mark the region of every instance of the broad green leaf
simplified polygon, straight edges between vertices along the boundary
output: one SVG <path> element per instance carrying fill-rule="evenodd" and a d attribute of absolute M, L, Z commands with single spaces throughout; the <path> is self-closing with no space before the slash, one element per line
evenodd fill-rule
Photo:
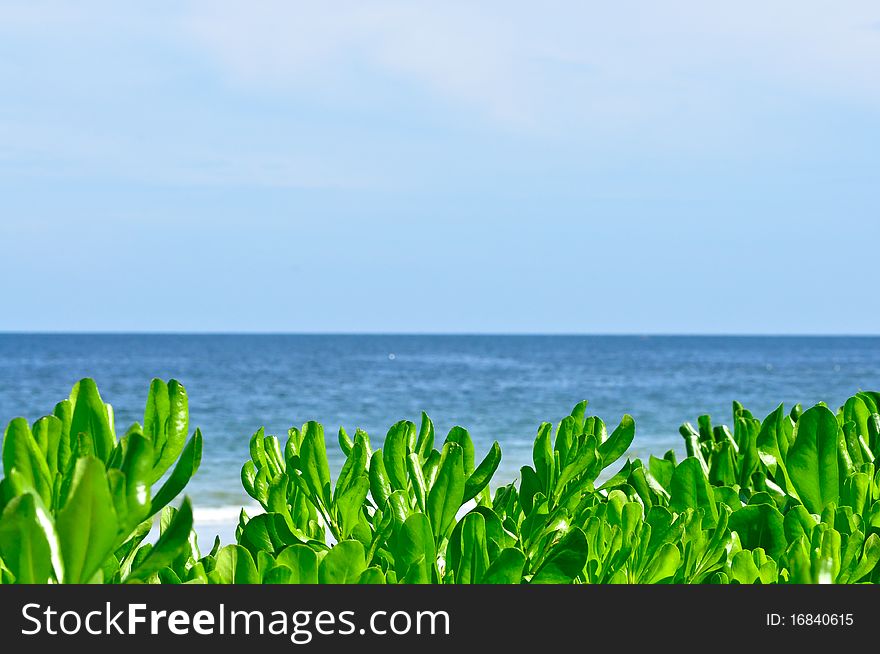
<path fill-rule="evenodd" d="M 557 428 L 553 450 L 559 454 L 559 461 L 563 463 L 567 460 L 569 451 L 576 437 L 581 434 L 576 418 L 572 416 L 568 416 L 560 422 Z"/>
<path fill-rule="evenodd" d="M 639 580 L 639 583 L 650 584 L 654 584 L 673 577 L 680 564 L 681 555 L 677 546 L 671 543 L 664 543 L 659 549 L 652 558 L 642 576 Z"/>
<path fill-rule="evenodd" d="M 318 558 L 314 550 L 305 545 L 295 544 L 283 550 L 276 559 L 277 563 L 287 567 L 291 572 L 289 579 L 286 583 L 297 584 L 318 584 Z"/>
<path fill-rule="evenodd" d="M 363 546 L 359 541 L 347 540 L 336 544 L 326 555 L 320 563 L 318 576 L 320 584 L 352 584 L 357 583 L 361 575 L 366 569 L 365 554 Z"/>
<path fill-rule="evenodd" d="M 3 440 L 2 459 L 5 473 L 8 477 L 14 468 L 21 476 L 22 481 L 29 487 L 36 491 L 45 504 L 50 504 L 52 496 L 52 476 L 46 462 L 44 454 L 37 443 L 26 420 L 22 418 L 15 418 L 10 422 L 5 431 Z"/>
<path fill-rule="evenodd" d="M 730 567 L 730 578 L 740 584 L 753 584 L 760 578 L 760 572 L 753 558 L 751 551 L 746 550 L 742 550 L 733 555 Z"/>
<path fill-rule="evenodd" d="M 340 448 L 343 452 L 346 457 L 350 455 L 353 446 L 353 442 L 349 436 L 344 428 L 341 425 L 338 432 L 338 441 Z"/>
<path fill-rule="evenodd" d="M 588 400 L 583 400 L 576 404 L 569 415 L 575 420 L 575 432 L 579 434 L 583 431 L 585 420 L 585 415 L 588 404 Z"/>
<path fill-rule="evenodd" d="M 613 431 L 609 438 L 599 445 L 598 451 L 603 463 L 604 468 L 611 465 L 624 454 L 631 444 L 634 438 L 635 432 L 635 423 L 631 415 L 625 414 L 619 425 Z"/>
<path fill-rule="evenodd" d="M 334 491 L 334 498 L 339 495 L 345 492 L 355 481 L 359 477 L 366 474 L 369 463 L 370 454 L 368 452 L 369 445 L 366 441 L 363 432 L 358 431 L 356 438 L 338 476 Z M 279 471 L 279 474 L 284 471 Z"/>
<path fill-rule="evenodd" d="M 455 519 L 456 514 L 463 503 L 465 483 L 462 448 L 458 444 L 449 442 L 444 445 L 437 478 L 429 493 L 427 504 L 427 513 L 430 520 L 435 537 L 438 540 L 447 534 Z"/>
<path fill-rule="evenodd" d="M 708 476 L 709 470 L 708 464 L 704 457 L 700 441 L 699 434 L 690 423 L 685 423 L 679 427 L 679 431 L 685 440 L 687 457 L 696 459 L 706 476 Z"/>
<path fill-rule="evenodd" d="M 730 515 L 728 525 L 731 530 L 737 532 L 744 548 L 749 549 L 761 548 L 774 558 L 779 557 L 783 552 L 787 545 L 783 523 L 783 516 L 775 507 L 768 504 L 756 504 L 745 506 Z"/>
<path fill-rule="evenodd" d="M 369 479 L 365 473 L 356 478 L 335 502 L 334 509 L 338 517 L 342 537 L 345 538 L 349 536 L 356 525 L 369 490 Z"/>
<path fill-rule="evenodd" d="M 221 584 L 258 584 L 261 580 L 254 561 L 248 550 L 239 545 L 232 544 L 221 548 L 216 554 L 216 564 L 213 572 Z"/>
<path fill-rule="evenodd" d="M 800 499 L 811 513 L 821 513 L 824 507 L 830 502 L 836 501 L 839 495 L 839 481 L 837 455 L 839 426 L 833 413 L 826 407 L 820 405 L 805 411 L 800 417 L 795 426 L 795 437 L 785 463 L 792 481 Z"/>
<path fill-rule="evenodd" d="M 649 458 L 649 470 L 652 476 L 668 491 L 671 487 L 671 482 L 675 468 L 675 463 L 666 459 L 661 459 L 651 455 Z"/>
<path fill-rule="evenodd" d="M 426 413 L 422 411 L 421 418 L 421 423 L 417 440 L 416 451 L 422 460 L 425 460 L 433 449 L 435 437 L 435 431 L 433 423 Z"/>
<path fill-rule="evenodd" d="M 357 583 L 361 585 L 381 585 L 386 584 L 386 579 L 385 575 L 380 568 L 374 566 L 366 569 L 360 576 Z"/>
<path fill-rule="evenodd" d="M 150 514 L 150 486 L 153 467 L 153 449 L 152 442 L 139 432 L 128 436 L 125 454 L 120 468 L 125 480 L 125 521 L 121 519 L 123 514 L 117 511 L 121 522 L 120 527 L 127 531 L 132 529 Z"/>
<path fill-rule="evenodd" d="M 62 432 L 62 424 L 61 420 L 54 416 L 44 416 L 36 421 L 33 426 L 33 436 L 44 456 L 50 479 L 54 478 L 54 475 L 65 468 L 59 468 L 59 449 L 61 444 Z"/>
<path fill-rule="evenodd" d="M 471 511 L 462 519 L 460 555 L 454 570 L 456 583 L 463 584 L 470 584 L 481 583 L 483 577 L 490 564 L 487 547 L 485 521 L 482 515 Z"/>
<path fill-rule="evenodd" d="M 465 476 L 469 476 L 474 473 L 475 457 L 474 445 L 469 433 L 467 430 L 459 426 L 454 426 L 447 435 L 446 439 L 446 443 L 456 443 L 461 447 L 463 460 L 463 469 Z"/>
<path fill-rule="evenodd" d="M 797 495 L 794 486 L 791 481 L 785 463 L 790 444 L 791 421 L 784 411 L 784 407 L 780 404 L 762 423 L 757 439 L 756 444 L 760 459 L 777 481 L 786 491 L 797 499 Z"/>
<path fill-rule="evenodd" d="M 101 461 L 106 462 L 115 446 L 116 441 L 110 421 L 110 415 L 107 408 L 100 396 L 94 380 L 86 378 L 78 382 L 71 391 L 70 400 L 73 406 L 70 430 L 71 438 L 75 438 L 80 434 L 86 434 L 90 437 L 96 455 Z"/>
<path fill-rule="evenodd" d="M 185 499 L 169 524 L 165 527 L 149 553 L 127 577 L 126 582 L 143 581 L 162 568 L 168 566 L 183 553 L 187 551 L 193 524 L 193 517 L 192 510 L 189 500 Z"/>
<path fill-rule="evenodd" d="M 51 519 L 39 499 L 33 493 L 26 493 L 15 498 L 7 504 L 0 518 L 0 557 L 6 567 L 15 577 L 18 584 L 44 584 L 52 580 L 60 580 L 63 576 L 63 570 L 56 533 Z"/>
<path fill-rule="evenodd" d="M 407 490 L 407 481 L 406 460 L 409 453 L 408 444 L 410 439 L 410 435 L 415 433 L 415 425 L 407 421 L 400 421 L 391 427 L 387 435 L 382 449 L 384 453 L 383 460 L 389 481 L 393 490 Z"/>
<path fill-rule="evenodd" d="M 670 498 L 670 506 L 674 511 L 683 512 L 690 508 L 696 509 L 701 508 L 707 511 L 714 521 L 718 516 L 713 492 L 706 475 L 697 459 L 689 456 L 676 467 L 671 481 Z"/>
<path fill-rule="evenodd" d="M 379 508 L 383 508 L 393 491 L 384 463 L 384 455 L 382 450 L 376 450 L 373 454 L 370 461 L 369 476 L 371 494 L 374 501 Z"/>
<path fill-rule="evenodd" d="M 64 569 L 64 583 L 87 583 L 100 568 L 116 546 L 118 525 L 103 463 L 94 457 L 85 457 L 77 461 L 67 501 L 63 508 L 57 513 L 56 526 Z"/>
<path fill-rule="evenodd" d="M 519 549 L 513 548 L 507 548 L 502 550 L 499 554 L 490 564 L 482 578 L 481 583 L 488 584 L 517 584 L 521 583 L 523 570 L 525 563 L 525 557 Z"/>
<path fill-rule="evenodd" d="M 198 469 L 201 461 L 203 441 L 201 431 L 198 428 L 184 449 L 171 474 L 159 489 L 152 501 L 149 514 L 154 515 L 171 502 L 183 489 Z"/>
<path fill-rule="evenodd" d="M 433 582 L 433 573 L 436 560 L 435 540 L 428 519 L 424 514 L 417 513 L 408 517 L 404 523 L 394 549 L 395 564 L 401 581 L 408 584 L 428 584 Z"/>
<path fill-rule="evenodd" d="M 533 446 L 533 460 L 535 467 L 534 469 L 540 484 L 539 488 L 546 493 L 548 493 L 553 479 L 554 465 L 554 461 L 553 450 L 551 444 L 551 424 L 544 422 L 539 428 L 538 433 Z"/>
<path fill-rule="evenodd" d="M 176 380 L 172 379 L 166 384 L 160 380 L 155 380 L 151 386 L 150 396 L 164 393 L 165 397 L 160 400 L 156 400 L 156 406 L 161 408 L 161 412 L 154 413 L 151 418 L 162 419 L 164 424 L 151 424 L 152 432 L 147 425 L 147 416 L 145 412 L 145 435 L 153 437 L 156 460 L 153 477 L 153 482 L 157 481 L 177 459 L 185 445 L 188 432 L 188 399 L 184 387 Z"/>
<path fill-rule="evenodd" d="M 847 583 L 857 583 L 873 572 L 880 561 L 880 536 L 873 532 L 865 541 L 863 556 L 859 561 L 849 578 Z"/>
<path fill-rule="evenodd" d="M 598 438 L 594 435 L 590 435 L 578 437 L 577 443 L 572 445 L 568 452 L 568 459 L 564 462 L 556 480 L 551 495 L 554 500 L 562 494 L 568 484 L 576 479 L 592 483 L 600 470 L 598 465 L 600 458 L 598 451 Z M 596 474 L 588 474 L 592 472 Z"/>
<path fill-rule="evenodd" d="M 290 530 L 283 516 L 277 513 L 265 513 L 252 517 L 242 528 L 238 543 L 246 548 L 256 560 L 260 552 L 266 552 L 273 553 L 300 541 Z"/>
<path fill-rule="evenodd" d="M 739 453 L 739 463 L 740 471 L 739 484 L 743 487 L 748 487 L 751 476 L 758 468 L 761 462 L 757 444 L 761 429 L 761 423 L 754 419 L 740 416 L 736 419 L 735 430 L 739 436 L 736 440 Z M 723 484 L 732 485 L 737 481 L 733 479 L 724 479 Z"/>
<path fill-rule="evenodd" d="M 463 499 L 463 503 L 477 496 L 482 490 L 488 486 L 500 463 L 502 455 L 500 446 L 496 440 L 493 444 L 489 452 L 484 459 L 471 475 L 466 479 Z"/>
<path fill-rule="evenodd" d="M 848 398 L 843 408 L 843 422 L 853 422 L 856 426 L 857 434 L 867 442 L 869 441 L 870 435 L 868 424 L 871 415 L 871 411 L 861 397 L 856 396 Z"/>
<path fill-rule="evenodd" d="M 416 502 L 419 510 L 423 512 L 426 510 L 427 491 L 428 493 L 427 485 L 419 456 L 416 452 L 408 454 L 406 462 L 409 481 L 415 496 Z"/>
<path fill-rule="evenodd" d="M 581 529 L 575 527 L 570 529 L 552 549 L 532 578 L 530 583 L 539 584 L 570 583 L 582 572 L 587 561 L 588 546 L 585 534 Z"/>
<path fill-rule="evenodd" d="M 310 421 L 305 425 L 300 457 L 302 476 L 316 501 L 322 503 L 325 507 L 329 507 L 331 503 L 330 492 L 330 477 L 323 428 L 318 422 Z"/>
<path fill-rule="evenodd" d="M 817 522 L 816 520 L 803 505 L 797 505 L 792 507 L 785 515 L 783 523 L 784 532 L 787 544 L 791 544 L 797 541 L 802 537 L 809 538 Z"/>

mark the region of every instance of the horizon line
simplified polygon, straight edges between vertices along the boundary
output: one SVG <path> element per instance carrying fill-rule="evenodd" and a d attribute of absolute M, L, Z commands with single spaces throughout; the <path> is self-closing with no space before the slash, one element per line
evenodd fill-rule
<path fill-rule="evenodd" d="M 649 338 L 656 337 L 733 338 L 737 337 L 746 338 L 875 338 L 880 337 L 880 333 L 849 333 L 803 332 L 776 333 L 760 332 L 532 332 L 457 331 L 443 332 L 419 331 L 408 332 L 402 331 L 241 331 L 153 330 L 140 331 L 132 330 L 0 330 L 0 336 L 369 336 L 436 337 L 440 336 L 457 337 L 602 337 Z"/>

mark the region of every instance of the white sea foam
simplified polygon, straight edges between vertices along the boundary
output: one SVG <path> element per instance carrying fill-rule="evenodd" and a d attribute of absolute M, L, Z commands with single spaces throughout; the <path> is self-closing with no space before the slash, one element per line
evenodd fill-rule
<path fill-rule="evenodd" d="M 203 507 L 193 506 L 194 523 L 202 525 L 229 524 L 237 524 L 243 507 L 249 518 L 264 512 L 261 506 L 253 504 L 242 507 L 239 505 L 233 505 L 214 507 Z"/>

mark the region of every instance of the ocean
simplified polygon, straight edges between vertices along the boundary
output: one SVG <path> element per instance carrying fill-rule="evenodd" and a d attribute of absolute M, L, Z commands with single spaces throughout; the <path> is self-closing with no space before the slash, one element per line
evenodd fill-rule
<path fill-rule="evenodd" d="M 533 438 L 541 421 L 558 422 L 580 400 L 589 399 L 588 413 L 602 417 L 611 430 L 625 412 L 636 418 L 636 435 L 631 455 L 644 457 L 669 450 L 684 451 L 678 426 L 708 412 L 716 422 L 730 423 L 731 400 L 739 400 L 762 418 L 779 404 L 827 402 L 834 409 L 858 389 L 880 390 L 880 337 L 521 336 L 465 335 L 176 335 L 0 334 L 0 422 L 22 415 L 32 421 L 50 411 L 80 377 L 94 377 L 105 401 L 113 404 L 119 434 L 133 421 L 141 422 L 149 383 L 152 377 L 180 379 L 189 392 L 191 428 L 200 427 L 205 439 L 202 466 L 186 491 L 193 500 L 202 531 L 221 524 L 226 533 L 240 506 L 254 504 L 241 488 L 240 468 L 248 456 L 248 439 L 260 427 L 285 439 L 288 427 L 314 419 L 324 424 L 334 471 L 342 461 L 334 437 L 340 424 L 352 434 L 357 426 L 368 432 L 374 447 L 380 446 L 388 427 L 402 418 L 418 421 L 422 409 L 431 416 L 441 438 L 454 424 L 469 428 L 480 459 L 494 439 L 502 445 L 503 457 L 497 480 L 514 480 L 520 467 L 530 461 Z"/>

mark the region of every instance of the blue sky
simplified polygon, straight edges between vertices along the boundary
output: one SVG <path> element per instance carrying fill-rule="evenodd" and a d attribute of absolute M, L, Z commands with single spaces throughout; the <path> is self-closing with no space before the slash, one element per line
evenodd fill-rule
<path fill-rule="evenodd" d="M 597 3 L 435 2 L 259 2 L 51 3 L 31 0 L 0 5 L 0 330 L 678 333 L 878 333 L 877 252 L 880 229 L 880 10 L 876 2 L 740 2 L 718 7 L 694 1 Z"/>

